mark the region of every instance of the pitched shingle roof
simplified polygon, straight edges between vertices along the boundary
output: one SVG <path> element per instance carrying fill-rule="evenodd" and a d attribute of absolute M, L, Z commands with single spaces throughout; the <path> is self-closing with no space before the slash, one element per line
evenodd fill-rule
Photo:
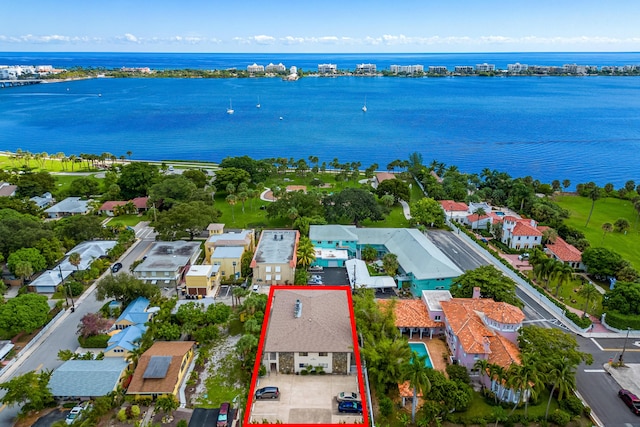
<path fill-rule="evenodd" d="M 128 367 L 128 362 L 121 358 L 106 358 L 102 360 L 70 360 L 64 363 L 54 371 L 49 382 L 49 387 L 54 397 L 96 397 L 103 396 L 114 391 L 123 372 Z"/>
<path fill-rule="evenodd" d="M 353 352 L 353 337 L 347 293 L 351 290 L 345 287 L 345 290 L 324 290 L 278 289 L 274 291 L 272 304 L 268 322 L 264 347 L 264 352 Z M 294 317 L 296 300 L 301 301 L 301 317 Z"/>
<path fill-rule="evenodd" d="M 167 393 L 172 393 L 177 384 L 181 365 L 184 357 L 195 345 L 195 341 L 158 341 L 153 344 L 140 358 L 127 392 L 127 394 L 146 393 L 144 394 L 156 393 L 160 394 Z M 144 378 L 144 374 L 153 356 L 170 356 L 171 360 L 165 376 L 162 378 Z"/>

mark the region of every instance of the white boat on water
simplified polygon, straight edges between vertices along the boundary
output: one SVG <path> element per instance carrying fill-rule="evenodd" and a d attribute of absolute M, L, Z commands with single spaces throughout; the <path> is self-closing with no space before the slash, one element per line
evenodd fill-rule
<path fill-rule="evenodd" d="M 258 96 L 258 101 L 256 105 L 256 109 L 257 107 L 258 109 L 262 107 L 261 106 L 260 101 Z"/>
<path fill-rule="evenodd" d="M 227 110 L 227 114 L 234 114 L 235 111 L 233 110 L 231 100 L 230 98 L 230 105 L 228 109 Z"/>
<path fill-rule="evenodd" d="M 367 112 L 366 99 L 366 98 L 365 96 L 364 104 L 362 108 L 363 113 L 364 112 Z"/>

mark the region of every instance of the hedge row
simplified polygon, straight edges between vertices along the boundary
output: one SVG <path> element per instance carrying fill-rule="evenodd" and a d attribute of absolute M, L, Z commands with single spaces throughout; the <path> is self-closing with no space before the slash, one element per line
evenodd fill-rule
<path fill-rule="evenodd" d="M 458 227 L 477 243 L 494 256 L 494 258 L 498 260 L 507 267 L 517 274 L 531 286 L 542 295 L 547 295 L 543 289 L 521 273 L 520 271 L 515 268 L 506 260 L 501 257 L 498 252 L 494 250 L 487 244 L 477 239 L 475 235 L 467 230 L 463 227 Z M 578 327 L 584 329 L 589 327 L 592 322 L 588 317 L 583 318 L 567 309 L 567 306 L 561 302 L 553 298 L 547 298 L 557 306 L 565 311 L 566 318 L 574 323 Z M 608 321 L 607 323 L 611 325 Z"/>
<path fill-rule="evenodd" d="M 623 314 L 616 310 L 611 310 L 606 312 L 606 323 L 610 326 L 620 330 L 625 330 L 629 328 L 633 330 L 640 330 L 640 316 L 634 315 L 627 315 Z"/>

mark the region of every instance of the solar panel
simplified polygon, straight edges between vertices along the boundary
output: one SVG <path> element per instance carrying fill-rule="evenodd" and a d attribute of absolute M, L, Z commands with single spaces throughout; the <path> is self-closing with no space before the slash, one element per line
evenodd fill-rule
<path fill-rule="evenodd" d="M 152 356 L 146 369 L 143 375 L 143 378 L 148 379 L 156 379 L 165 378 L 172 359 L 172 356 Z"/>

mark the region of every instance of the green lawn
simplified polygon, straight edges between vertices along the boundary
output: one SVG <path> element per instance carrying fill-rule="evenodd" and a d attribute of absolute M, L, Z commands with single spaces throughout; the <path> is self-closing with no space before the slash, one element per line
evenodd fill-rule
<path fill-rule="evenodd" d="M 577 279 L 561 287 L 558 293 L 558 299 L 566 305 L 584 312 L 586 301 L 578 292 L 583 284 L 581 280 Z M 591 299 L 589 303 L 587 312 L 592 315 L 599 318 L 602 314 L 602 296 L 599 292 L 596 297 Z M 555 289 L 556 283 L 550 280 L 549 289 L 550 297 L 555 297 Z M 544 287 L 544 283 L 537 283 L 542 287 Z"/>
<path fill-rule="evenodd" d="M 597 199 L 588 227 L 585 226 L 592 202 L 588 198 L 576 196 L 559 196 L 554 199 L 558 205 L 570 212 L 570 218 L 565 223 L 583 232 L 590 243 L 592 247 L 603 247 L 616 251 L 625 259 L 631 262 L 636 270 L 640 270 L 640 253 L 637 249 L 640 245 L 640 226 L 637 221 L 637 214 L 631 201 L 612 198 Z M 607 233 L 603 240 L 602 225 L 607 222 L 613 224 L 619 218 L 626 218 L 631 224 L 631 228 L 626 234 L 615 232 Z"/>
<path fill-rule="evenodd" d="M 66 194 L 70 186 L 73 181 L 79 178 L 86 177 L 82 175 L 63 175 L 53 174 L 56 181 L 56 189 L 54 190 L 55 194 Z M 96 181 L 97 181 L 101 184 L 102 180 L 93 176 L 88 176 Z"/>
<path fill-rule="evenodd" d="M 133 215 L 119 215 L 121 216 L 113 217 L 106 225 L 113 226 L 117 224 L 121 224 L 125 226 L 130 226 L 132 227 L 136 225 L 141 221 L 146 220 L 143 216 Z"/>
<path fill-rule="evenodd" d="M 72 172 L 71 163 L 67 162 L 64 163 L 56 159 L 52 159 L 44 160 L 44 162 L 38 161 L 34 159 L 30 160 L 26 164 L 24 160 L 14 159 L 12 160 L 8 155 L 0 155 L 0 168 L 10 170 L 17 167 L 19 169 L 26 165 L 36 171 L 61 172 Z M 76 162 L 73 166 L 73 172 L 80 172 L 95 171 L 95 169 L 89 169 L 86 162 Z"/>

